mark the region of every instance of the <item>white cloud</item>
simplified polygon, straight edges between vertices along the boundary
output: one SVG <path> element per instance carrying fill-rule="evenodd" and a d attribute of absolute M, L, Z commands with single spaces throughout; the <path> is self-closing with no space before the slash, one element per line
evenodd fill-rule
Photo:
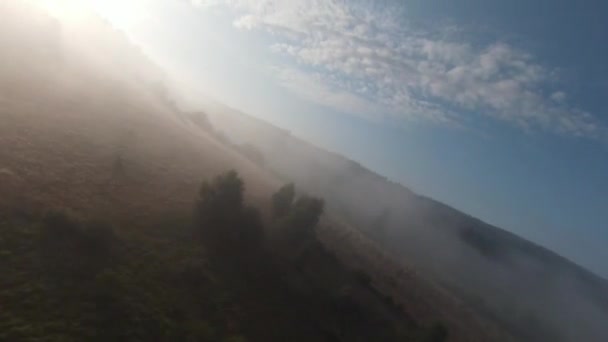
<path fill-rule="evenodd" d="M 249 30 L 258 29 L 272 34 L 277 43 L 269 47 L 274 52 L 292 58 L 301 69 L 281 67 L 273 69 L 280 84 L 306 99 L 330 107 L 360 115 L 365 114 L 387 113 L 400 118 L 459 124 L 469 119 L 471 114 L 490 117 L 529 129 L 534 128 L 574 135 L 594 136 L 601 129 L 592 116 L 567 104 L 567 94 L 561 89 L 552 89 L 554 71 L 543 66 L 528 54 L 505 43 L 497 42 L 482 46 L 451 38 L 447 35 L 412 27 L 403 21 L 402 8 L 329 0 L 276 1 L 226 0 L 211 1 L 235 10 L 235 27 Z"/>
<path fill-rule="evenodd" d="M 243 29 L 251 30 L 255 28 L 259 23 L 257 18 L 255 16 L 251 15 L 246 15 L 241 17 L 234 21 L 234 26 L 238 28 Z"/>
<path fill-rule="evenodd" d="M 551 99 L 556 102 L 558 103 L 562 103 L 565 102 L 567 96 L 566 95 L 563 91 L 556 91 L 551 95 Z"/>
<path fill-rule="evenodd" d="M 324 80 L 323 75 L 316 73 L 305 73 L 296 69 L 290 68 L 277 68 L 273 70 L 281 85 L 307 100 L 345 112 L 351 113 L 362 116 L 367 116 L 374 109 L 374 105 L 361 97 L 335 87 L 330 87 L 328 80 Z"/>

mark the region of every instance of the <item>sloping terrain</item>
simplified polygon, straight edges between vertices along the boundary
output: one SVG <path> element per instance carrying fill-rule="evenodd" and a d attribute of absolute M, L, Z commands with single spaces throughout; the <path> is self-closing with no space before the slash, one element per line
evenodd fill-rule
<path fill-rule="evenodd" d="M 53 204 L 80 210 L 103 210 L 109 205 L 137 215 L 155 210 L 160 206 L 169 209 L 178 207 L 191 200 L 201 180 L 233 167 L 239 169 L 248 182 L 251 195 L 268 198 L 272 181 L 249 162 L 204 133 L 179 120 L 175 109 L 158 97 L 153 84 L 127 73 L 117 72 L 109 62 L 99 63 L 84 56 L 67 29 L 47 30 L 58 23 L 49 18 L 47 23 L 37 26 L 23 24 L 23 13 L 2 15 L 6 18 L 16 18 L 14 28 L 10 22 L 3 22 L 2 34 L 18 35 L 20 26 L 24 27 L 36 40 L 2 38 L 3 51 L 10 51 L 0 69 L 0 140 L 3 147 L 0 151 L 1 174 L 2 200 L 7 204 L 25 201 L 34 204 Z M 124 37 L 98 22 L 92 41 L 99 42 L 98 51 L 100 57 L 106 49 L 114 52 Z M 132 51 L 127 50 L 107 57 L 117 61 L 141 58 L 131 56 Z M 45 16 L 33 16 L 38 22 Z M 130 68 L 131 62 L 122 67 Z"/>
<path fill-rule="evenodd" d="M 405 187 L 390 181 L 341 156 L 325 151 L 295 137 L 286 131 L 219 104 L 210 102 L 205 110 L 215 128 L 224 132 L 244 155 L 251 156 L 253 151 L 258 164 L 284 179 L 292 181 L 311 193 L 324 197 L 333 213 L 374 240 L 380 248 L 409 269 L 415 270 L 460 300 L 463 304 L 511 332 L 521 341 L 605 341 L 608 337 L 608 282 L 555 253 L 433 200 L 416 194 Z"/>
<path fill-rule="evenodd" d="M 200 124 L 173 106 L 158 85 L 163 75 L 120 35 L 102 22 L 92 21 L 87 27 L 71 28 L 30 7 L 13 4 L 0 4 L 0 47 L 7 52 L 0 67 L 0 263 L 4 273 L 0 285 L 0 338 L 15 341 L 45 340 L 52 341 L 110 340 L 269 341 L 444 341 L 446 328 L 452 341 L 479 341 L 502 340 L 502 334 L 467 319 L 458 319 L 459 308 L 433 307 L 448 302 L 425 299 L 443 296 L 422 281 L 415 297 L 401 297 L 393 291 L 408 291 L 406 283 L 391 289 L 383 288 L 384 269 L 373 269 L 374 244 L 351 228 L 328 217 L 317 233 L 324 246 L 311 241 L 295 268 L 290 262 L 265 255 L 243 260 L 240 249 L 216 255 L 206 247 L 209 242 L 193 239 L 192 211 L 202 181 L 236 168 L 246 184 L 245 200 L 259 208 L 270 228 L 270 197 L 282 181 L 214 134 L 200 129 Z M 76 213 L 75 220 L 44 214 L 50 209 Z M 112 224 L 110 229 L 87 221 L 99 219 Z M 448 309 L 450 317 L 440 313 Z"/>

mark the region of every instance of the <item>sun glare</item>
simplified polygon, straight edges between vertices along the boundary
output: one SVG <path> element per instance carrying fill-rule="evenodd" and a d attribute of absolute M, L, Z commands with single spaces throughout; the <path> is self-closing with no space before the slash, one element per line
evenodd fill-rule
<path fill-rule="evenodd" d="M 87 20 L 92 14 L 97 15 L 107 20 L 119 28 L 123 29 L 127 29 L 142 18 L 143 12 L 140 1 L 101 0 L 29 0 L 43 8 L 54 17 L 64 22 L 78 22 Z"/>
<path fill-rule="evenodd" d="M 62 21 L 75 21 L 82 20 L 89 12 L 86 5 L 86 1 L 68 0 L 32 0 L 31 2 L 43 8 L 51 15 Z"/>

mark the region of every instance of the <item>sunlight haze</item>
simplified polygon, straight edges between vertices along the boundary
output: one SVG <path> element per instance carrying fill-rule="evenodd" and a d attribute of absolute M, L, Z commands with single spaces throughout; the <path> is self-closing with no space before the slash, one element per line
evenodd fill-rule
<path fill-rule="evenodd" d="M 559 251 L 607 275 L 605 264 L 598 262 L 608 256 L 596 236 L 608 236 L 606 211 L 600 209 L 608 194 L 606 152 L 606 105 L 597 97 L 606 92 L 606 68 L 600 56 L 606 56 L 606 48 L 599 46 L 596 56 L 585 54 L 569 57 L 575 47 L 587 52 L 588 46 L 579 44 L 576 37 L 592 29 L 593 20 L 577 26 L 578 14 L 571 14 L 573 26 L 560 28 L 565 40 L 560 46 L 542 41 L 550 32 L 527 22 L 535 19 L 521 16 L 522 25 L 503 24 L 517 13 L 477 1 L 464 1 L 470 13 L 446 14 L 449 6 L 440 2 L 386 2 L 381 4 L 364 1 L 178 1 L 140 0 L 132 1 L 90 1 L 90 6 L 130 37 L 165 70 L 182 96 L 194 104 L 202 98 L 211 98 L 270 121 L 331 150 L 338 151 L 410 187 Z M 563 58 L 546 56 L 547 51 L 563 51 Z M 589 32 L 589 47 L 600 32 Z M 549 13 L 546 25 L 558 26 Z M 565 15 L 555 6 L 555 16 Z M 540 5 L 524 5 L 535 11 Z M 583 205 L 583 198 L 593 203 Z"/>
<path fill-rule="evenodd" d="M 0 303 L 0 341 L 30 341 L 437 342 L 608 342 L 608 64 L 608 2 L 596 0 L 499 0 L 352 0 L 13 0 L 0 2 Z"/>

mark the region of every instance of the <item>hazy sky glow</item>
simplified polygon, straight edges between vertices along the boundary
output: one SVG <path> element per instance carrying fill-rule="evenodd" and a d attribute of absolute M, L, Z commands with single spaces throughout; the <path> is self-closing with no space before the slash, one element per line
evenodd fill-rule
<path fill-rule="evenodd" d="M 549 247 L 608 277 L 608 249 L 604 248 L 608 237 L 608 108 L 607 23 L 599 13 L 608 13 L 607 5 L 600 1 L 580 5 L 565 1 L 485 1 L 481 0 L 367 1 L 304 0 L 298 1 L 196 0 L 163 0 L 101 1 L 84 1 L 127 35 L 157 62 L 191 100 L 201 93 L 286 128 L 316 144 L 341 153 L 424 194 Z"/>

